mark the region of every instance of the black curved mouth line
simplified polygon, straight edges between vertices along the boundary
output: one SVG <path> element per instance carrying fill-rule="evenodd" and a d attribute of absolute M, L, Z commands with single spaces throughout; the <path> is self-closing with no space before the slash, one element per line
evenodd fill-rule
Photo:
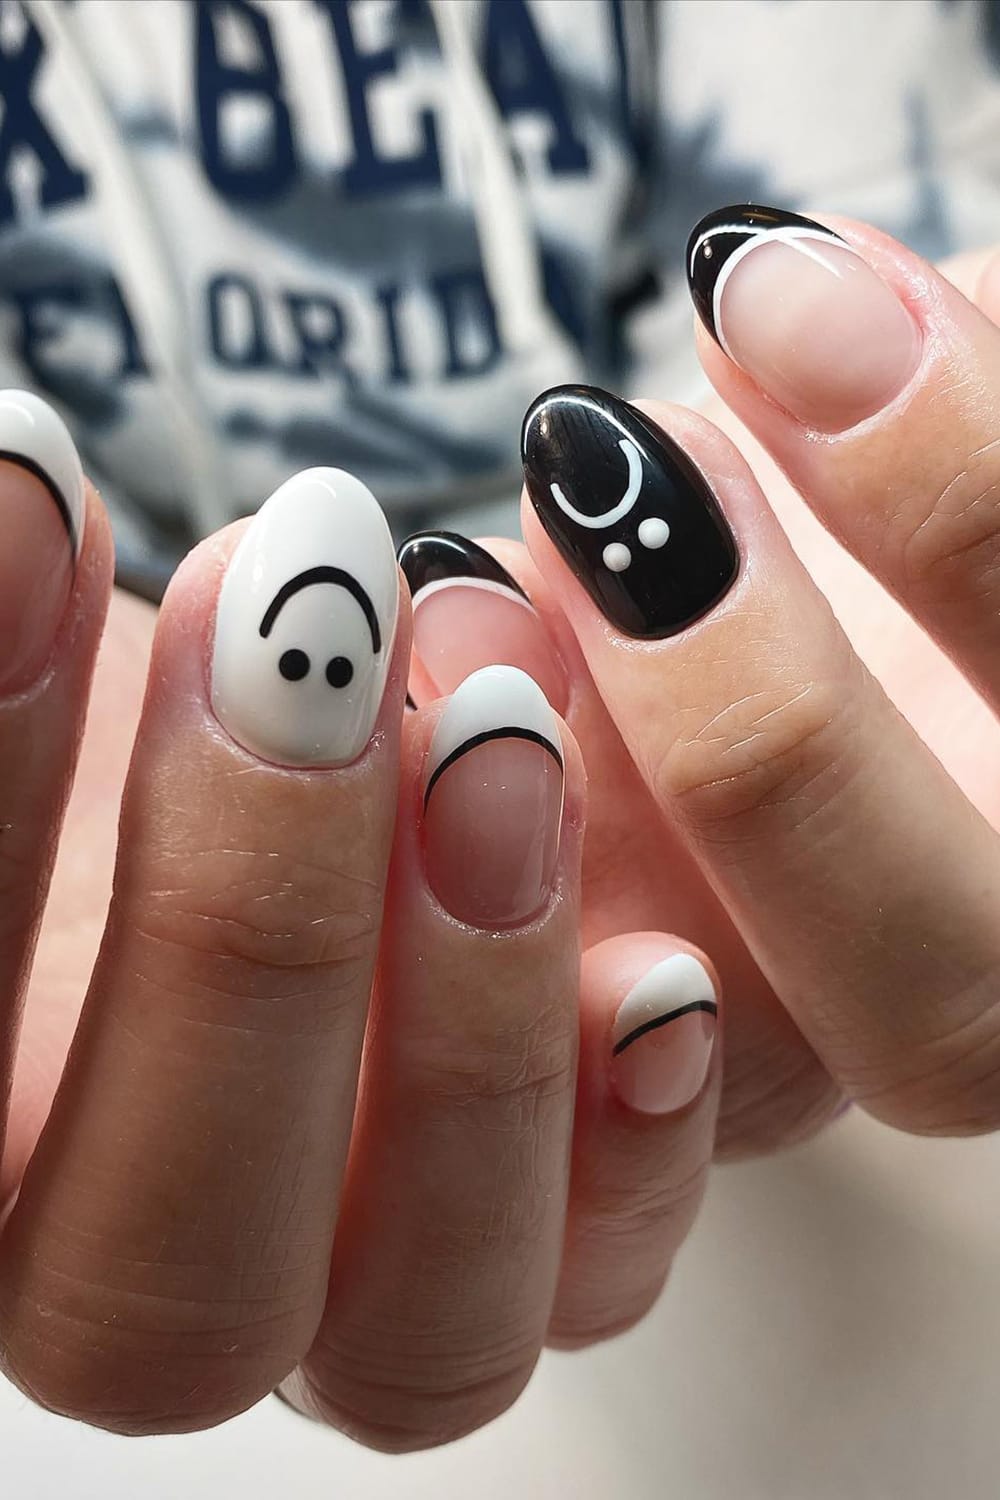
<path fill-rule="evenodd" d="M 39 480 L 46 488 L 54 501 L 66 529 L 74 557 L 77 553 L 79 542 L 77 527 L 67 500 L 47 470 L 36 461 L 21 452 L 10 450 L 0 450 L 0 460 L 10 462 L 26 470 Z"/>
<path fill-rule="evenodd" d="M 260 635 L 264 638 L 268 637 L 281 610 L 291 597 L 306 587 L 323 583 L 332 584 L 343 588 L 351 594 L 363 611 L 370 631 L 374 655 L 381 651 L 381 634 L 378 619 L 370 597 L 358 580 L 346 570 L 330 565 L 320 565 L 301 572 L 281 586 L 266 611 L 260 626 Z"/>
<path fill-rule="evenodd" d="M 641 1024 L 625 1035 L 613 1048 L 613 1056 L 617 1056 L 642 1036 L 662 1027 L 685 1015 L 701 1011 L 715 1017 L 718 1012 L 717 1003 L 710 1001 L 694 1001 Z"/>
<path fill-rule="evenodd" d="M 455 762 L 474 749 L 492 740 L 518 739 L 537 744 L 554 759 L 562 774 L 564 770 L 563 758 L 559 748 L 551 740 L 537 732 L 520 726 L 504 726 L 480 732 L 461 743 L 442 760 L 430 777 L 424 795 L 423 804 L 425 812 L 432 792 L 441 777 Z"/>

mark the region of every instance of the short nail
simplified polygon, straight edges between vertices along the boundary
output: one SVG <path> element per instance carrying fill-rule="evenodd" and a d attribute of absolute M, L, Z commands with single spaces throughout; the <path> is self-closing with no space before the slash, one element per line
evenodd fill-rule
<path fill-rule="evenodd" d="M 703 218 L 690 237 L 687 255 L 689 285 L 700 318 L 730 358 L 746 372 L 768 396 L 802 422 L 824 431 L 841 431 L 876 413 L 896 397 L 911 377 L 920 358 L 921 336 L 913 318 L 887 283 L 838 235 L 809 219 L 777 209 L 746 205 L 721 209 Z"/>
<path fill-rule="evenodd" d="M 377 501 L 361 482 L 341 469 L 315 468 L 292 477 L 267 500 L 248 527 L 227 568 L 219 595 L 211 675 L 211 699 L 216 715 L 235 740 L 267 761 L 290 766 L 341 766 L 354 760 L 370 740 L 383 696 L 396 627 L 399 577 L 389 528 Z"/>
<path fill-rule="evenodd" d="M 630 636 L 654 640 L 675 634 L 709 611 L 728 590 L 737 575 L 738 557 L 735 540 L 706 481 L 684 451 L 639 411 L 604 391 L 584 386 L 563 386 L 544 393 L 527 411 L 522 434 L 522 454 L 527 490 L 544 529 L 610 622 Z"/>
<path fill-rule="evenodd" d="M 7 694 L 23 690 L 35 680 L 49 658 L 70 592 L 75 564 L 82 538 L 85 511 L 83 473 L 72 438 L 61 419 L 47 404 L 27 391 L 0 391 L 0 528 L 4 537 L 0 551 L 0 692 Z"/>
<path fill-rule="evenodd" d="M 612 1035 L 612 1077 L 615 1090 L 626 1106 L 645 1113 L 667 1114 L 687 1106 L 700 1092 L 707 1076 L 716 1034 L 718 1006 L 714 985 L 704 966 L 690 954 L 677 953 L 656 964 L 636 983 L 623 1000 L 615 1018 Z"/>
<path fill-rule="evenodd" d="M 415 534 L 404 542 L 397 557 L 411 592 L 413 608 L 413 651 L 416 662 L 437 696 L 449 695 L 474 671 L 486 665 L 503 664 L 518 667 L 533 677 L 557 711 L 565 710 L 567 695 L 566 675 L 541 620 L 521 586 L 492 555 L 472 541 L 454 533 L 435 531 Z M 411 680 L 411 691 L 420 702 L 427 697 L 415 672 Z"/>
<path fill-rule="evenodd" d="M 431 740 L 426 763 L 423 800 L 423 839 L 428 882 L 441 904 L 459 920 L 482 928 L 502 928 L 522 924 L 539 912 L 549 899 L 556 873 L 563 803 L 564 773 L 558 721 L 538 685 L 522 671 L 508 666 L 489 666 L 469 676 L 447 700 Z"/>

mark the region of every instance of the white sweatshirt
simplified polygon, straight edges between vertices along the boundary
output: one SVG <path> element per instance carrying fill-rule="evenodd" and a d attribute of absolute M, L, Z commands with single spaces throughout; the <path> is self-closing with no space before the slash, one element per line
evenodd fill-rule
<path fill-rule="evenodd" d="M 0 344 L 3 384 L 28 384 L 61 407 L 113 511 L 124 579 L 155 593 L 191 538 L 250 510 L 298 467 L 331 462 L 359 473 L 388 508 L 399 531 L 516 493 L 520 415 L 543 386 L 580 376 L 622 391 L 690 399 L 697 387 L 681 254 L 690 225 L 712 206 L 743 200 L 848 212 L 874 221 L 931 255 L 1000 238 L 1000 5 L 972 0 L 75 0 L 0 0 Z"/>

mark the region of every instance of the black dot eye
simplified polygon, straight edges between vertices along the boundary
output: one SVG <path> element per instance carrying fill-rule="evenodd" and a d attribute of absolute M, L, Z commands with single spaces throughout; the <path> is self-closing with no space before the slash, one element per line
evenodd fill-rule
<path fill-rule="evenodd" d="M 353 666 L 348 658 L 341 656 L 337 656 L 330 660 L 326 667 L 326 679 L 333 688 L 342 688 L 347 686 L 353 678 Z"/>
<path fill-rule="evenodd" d="M 308 655 L 300 649 L 292 648 L 284 652 L 279 659 L 278 668 L 280 673 L 286 680 L 296 682 L 301 680 L 308 674 L 310 667 L 310 661 Z"/>

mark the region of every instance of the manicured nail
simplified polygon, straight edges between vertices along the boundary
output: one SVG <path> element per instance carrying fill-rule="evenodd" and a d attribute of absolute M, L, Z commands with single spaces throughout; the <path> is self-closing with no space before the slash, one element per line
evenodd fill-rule
<path fill-rule="evenodd" d="M 354 760 L 369 742 L 382 700 L 395 633 L 398 601 L 398 575 L 389 527 L 375 498 L 359 480 L 338 469 L 314 468 L 292 477 L 267 500 L 251 523 L 231 559 L 220 589 L 212 666 L 211 699 L 217 717 L 240 745 L 269 761 L 288 766 L 342 766 Z"/>
<path fill-rule="evenodd" d="M 657 639 L 675 634 L 709 611 L 729 589 L 738 571 L 738 555 L 734 538 L 706 481 L 684 451 L 639 411 L 604 391 L 584 386 L 562 386 L 542 394 L 527 412 L 522 433 L 522 453 L 527 490 L 543 527 L 607 618 L 622 632 L 638 638 Z"/>
<path fill-rule="evenodd" d="M 0 551 L 0 694 L 19 692 L 35 681 L 50 655 L 69 596 L 84 525 L 84 478 L 75 445 L 60 417 L 44 402 L 27 391 L 0 391 L 0 528 L 4 537 Z"/>
<path fill-rule="evenodd" d="M 645 974 L 623 999 L 614 1021 L 612 1037 L 612 1081 L 619 1096 L 626 1105 L 643 1113 L 667 1114 L 685 1107 L 700 1093 L 708 1072 L 716 1034 L 718 1007 L 714 985 L 704 966 L 690 954 L 678 953 L 659 962 Z"/>
<path fill-rule="evenodd" d="M 567 689 L 565 673 L 540 618 L 518 583 L 488 551 L 454 532 L 434 531 L 415 534 L 404 542 L 397 557 L 412 594 L 414 671 L 411 677 L 411 690 L 419 701 L 453 692 L 472 672 L 486 665 L 503 664 L 519 667 L 535 679 L 552 705 L 561 713 L 566 707 Z"/>
<path fill-rule="evenodd" d="M 915 322 L 894 292 L 843 239 L 814 221 L 778 209 L 745 205 L 719 209 L 701 220 L 690 237 L 687 254 L 689 285 L 700 318 L 727 354 L 772 399 L 805 424 L 829 432 L 845 430 L 889 404 L 912 376 L 920 357 L 921 337 Z"/>
<path fill-rule="evenodd" d="M 431 740 L 425 771 L 423 821 L 425 860 L 429 884 L 444 908 L 459 920 L 478 927 L 501 928 L 523 924 L 548 902 L 556 872 L 563 801 L 564 773 L 558 721 L 537 684 L 523 672 L 510 666 L 489 666 L 469 676 L 446 702 Z"/>

